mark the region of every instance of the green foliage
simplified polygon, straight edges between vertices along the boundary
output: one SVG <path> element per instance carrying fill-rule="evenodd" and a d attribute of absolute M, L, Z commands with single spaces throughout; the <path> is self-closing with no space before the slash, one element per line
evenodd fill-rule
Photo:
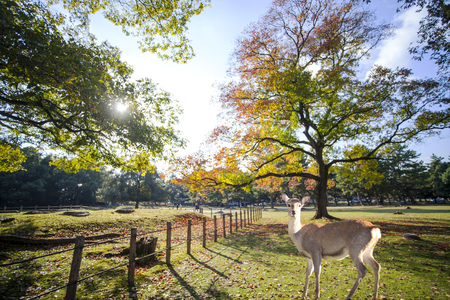
<path fill-rule="evenodd" d="M 167 181 L 161 184 L 165 192 L 165 195 L 167 195 L 172 203 L 185 203 L 185 202 L 190 200 L 190 196 L 187 188 L 184 187 L 180 185 L 177 185 L 169 181 Z"/>
<path fill-rule="evenodd" d="M 132 201 L 136 203 L 136 208 L 138 208 L 140 202 L 165 202 L 167 193 L 157 172 L 148 172 L 144 173 L 136 172 L 126 172 L 124 171 L 120 172 L 112 171 L 105 175 L 105 180 L 99 192 L 99 202 L 124 203 Z"/>
<path fill-rule="evenodd" d="M 386 197 L 402 199 L 410 198 L 411 203 L 415 203 L 415 199 L 428 196 L 430 190 L 426 188 L 428 175 L 427 172 L 427 168 L 423 161 L 418 161 L 419 154 L 403 145 L 395 145 L 384 152 L 382 158 L 379 162 L 379 172 L 383 172 L 385 176 L 382 182 L 379 186 L 375 187 L 375 191 L 382 197 Z"/>
<path fill-rule="evenodd" d="M 7 144 L 0 142 L 0 172 L 13 172 L 17 171 L 24 170 L 22 165 L 26 159 L 24 155 L 20 150 L 21 149 L 14 148 Z"/>
<path fill-rule="evenodd" d="M 450 198 L 450 183 L 448 177 L 450 166 L 450 162 L 444 162 L 442 157 L 438 157 L 432 154 L 431 161 L 428 167 L 428 175 L 429 173 L 428 182 L 433 197 L 439 197 Z"/>
<path fill-rule="evenodd" d="M 427 168 L 423 161 L 418 161 L 419 156 L 415 151 L 408 149 L 406 145 L 393 145 L 390 147 L 386 147 L 383 152 L 379 153 L 378 160 L 361 161 L 351 164 L 345 164 L 335 169 L 337 176 L 337 186 L 341 189 L 343 193 L 349 196 L 361 195 L 378 198 L 382 204 L 384 198 L 404 199 L 405 203 L 407 197 L 412 203 L 416 203 L 416 199 L 430 196 L 431 190 L 428 185 L 429 176 L 427 172 Z"/>
<path fill-rule="evenodd" d="M 445 171 L 445 172 L 442 173 L 441 178 L 442 181 L 445 185 L 450 186 L 450 165 L 448 165 Z"/>
<path fill-rule="evenodd" d="M 13 172 L 0 172 L 0 204 L 11 207 L 41 205 L 74 205 L 78 204 L 89 205 L 96 203 L 96 192 L 101 185 L 102 181 L 102 177 L 99 172 L 90 170 L 82 170 L 76 174 L 67 173 L 50 165 L 51 160 L 51 156 L 42 157 L 34 148 L 26 148 L 21 150 L 27 160 L 22 164 L 26 171 L 22 170 Z M 83 184 L 79 188 L 78 184 Z"/>
<path fill-rule="evenodd" d="M 210 0 L 160 0 L 156 1 L 148 0 L 135 1 L 131 0 L 122 1 L 108 0 L 93 1 L 91 0 L 50 0 L 49 2 L 53 4 L 62 3 L 64 8 L 68 10 L 72 16 L 78 19 L 83 25 L 89 25 L 89 16 L 99 11 L 103 16 L 114 24 L 121 27 L 124 33 L 141 38 L 140 43 L 140 49 L 145 52 L 157 53 L 160 58 L 177 62 L 184 63 L 195 55 L 186 35 L 188 23 L 193 16 L 198 15 L 207 7 L 209 6 Z"/>
<path fill-rule="evenodd" d="M 126 165 L 124 153 L 160 159 L 170 156 L 172 149 L 183 145 L 184 141 L 177 136 L 178 132 L 173 127 L 178 121 L 177 115 L 182 111 L 167 92 L 160 90 L 148 77 L 131 83 L 130 78 L 133 71 L 127 64 L 120 60 L 120 51 L 107 43 L 98 43 L 92 35 L 87 34 L 77 27 L 68 27 L 63 16 L 55 12 L 43 2 L 23 0 L 24 1 L 1 1 L 0 6 L 2 21 L 0 42 L 2 49 L 0 56 L 0 80 L 2 87 L 0 94 L 0 120 L 3 140 L 10 144 L 19 145 L 26 142 L 38 147 L 57 149 L 61 155 L 54 163 L 57 167 L 75 171 L 81 168 L 97 168 L 102 165 L 110 165 L 117 168 Z M 117 108 L 119 103 L 127 109 L 119 113 Z M 90 2 L 85 2 L 80 8 L 85 8 Z M 93 1 L 94 6 L 101 5 Z"/>
<path fill-rule="evenodd" d="M 379 172 L 378 167 L 378 162 L 375 158 L 370 160 L 362 160 L 350 163 L 344 163 L 340 166 L 336 168 L 338 186 L 341 188 L 344 194 L 353 195 L 359 194 L 361 190 L 367 190 L 378 184 L 383 180 L 384 174 Z M 366 147 L 356 146 L 345 154 L 349 157 L 358 157 L 363 156 L 369 151 Z"/>

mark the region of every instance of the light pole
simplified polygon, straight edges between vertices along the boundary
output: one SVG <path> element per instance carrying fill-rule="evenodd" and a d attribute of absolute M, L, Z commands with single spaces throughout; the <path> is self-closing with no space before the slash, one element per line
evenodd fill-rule
<path fill-rule="evenodd" d="M 79 190 L 82 185 L 82 183 L 78 183 L 80 184 L 77 184 L 77 201 L 76 205 L 80 204 L 79 203 Z"/>

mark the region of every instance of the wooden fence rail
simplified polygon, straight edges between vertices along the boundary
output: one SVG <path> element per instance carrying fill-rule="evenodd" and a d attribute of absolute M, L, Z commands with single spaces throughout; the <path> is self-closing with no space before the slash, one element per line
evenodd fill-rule
<path fill-rule="evenodd" d="M 166 229 L 166 248 L 144 256 L 145 257 L 136 258 L 136 252 L 137 228 L 131 228 L 130 239 L 130 249 L 128 262 L 80 279 L 79 276 L 83 253 L 83 248 L 118 240 L 119 239 L 115 239 L 87 245 L 84 245 L 85 237 L 80 235 L 76 237 L 72 260 L 68 284 L 51 290 L 27 299 L 37 299 L 43 296 L 57 291 L 66 287 L 66 291 L 65 300 L 76 300 L 77 284 L 91 277 L 97 276 L 105 272 L 124 266 L 128 266 L 128 282 L 129 286 L 134 286 L 135 280 L 135 265 L 137 261 L 165 251 L 166 264 L 171 266 L 171 250 L 175 247 L 183 244 L 172 246 L 172 231 L 173 227 L 171 222 L 167 222 Z M 238 219 L 238 214 L 236 211 L 234 220 L 235 230 L 237 231 L 240 223 L 240 229 L 253 222 L 262 218 L 262 208 L 249 208 L 239 211 L 240 219 Z M 194 239 L 192 237 L 192 222 L 189 218 L 187 225 L 177 227 L 187 227 L 186 250 L 186 254 L 191 254 L 191 244 Z M 202 247 L 206 249 L 207 225 L 207 218 L 203 217 L 201 222 L 202 226 Z M 46 255 L 32 258 L 21 261 L 9 263 L 1 264 L 0 267 L 4 267 L 27 262 L 44 257 L 61 253 L 61 251 Z M 218 235 L 217 224 L 217 218 L 215 214 L 212 220 L 214 227 L 213 232 L 214 238 L 214 242 L 217 242 Z M 227 214 L 222 214 L 223 226 L 223 237 L 226 238 L 226 218 Z M 231 212 L 229 215 L 229 233 L 232 234 L 233 230 L 233 216 Z M 145 235 L 151 233 L 160 232 L 163 230 L 151 231 L 140 235 Z M 122 237 L 121 239 L 128 237 Z"/>

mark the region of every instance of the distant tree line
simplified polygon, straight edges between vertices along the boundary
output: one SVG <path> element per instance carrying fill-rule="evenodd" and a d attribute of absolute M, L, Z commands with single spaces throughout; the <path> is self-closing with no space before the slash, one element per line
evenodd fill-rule
<path fill-rule="evenodd" d="M 76 173 L 68 173 L 51 165 L 51 155 L 44 155 L 31 148 L 21 149 L 27 158 L 23 166 L 26 170 L 12 172 L 0 172 L 0 205 L 12 207 L 42 205 L 92 205 L 133 202 L 137 208 L 142 203 L 156 204 L 161 203 L 206 203 L 214 205 L 226 205 L 232 203 L 265 204 L 272 205 L 278 202 L 279 194 L 283 192 L 297 196 L 308 194 L 314 198 L 315 182 L 306 178 L 285 179 L 281 185 L 268 182 L 254 184 L 250 193 L 241 189 L 229 190 L 210 189 L 199 192 L 190 192 L 184 187 L 161 179 L 158 172 L 141 174 L 137 172 L 129 172 L 114 170 L 81 170 Z M 357 204 L 389 204 L 393 201 L 414 204 L 420 199 L 437 202 L 431 199 L 440 199 L 444 201 L 450 198 L 450 162 L 433 155 L 429 164 L 418 159 L 419 155 L 405 146 L 396 146 L 384 155 L 384 159 L 343 165 L 333 171 L 329 184 L 328 195 L 329 204 L 345 201 L 350 205 Z"/>
<path fill-rule="evenodd" d="M 190 198 L 185 188 L 164 182 L 159 176 L 157 172 L 153 173 L 147 172 L 144 176 L 138 173 L 113 170 L 81 170 L 76 173 L 68 173 L 50 164 L 52 160 L 52 155 L 43 155 L 32 148 L 22 148 L 27 160 L 22 165 L 25 170 L 13 172 L 0 172 L 0 205 L 12 207 L 42 205 L 93 205 L 115 203 L 135 202 L 137 207 L 142 202 L 158 203 L 163 202 L 180 202 L 185 201 Z"/>
<path fill-rule="evenodd" d="M 390 204 L 394 202 L 415 204 L 419 201 L 434 203 L 448 202 L 450 195 L 450 161 L 445 161 L 443 157 L 433 155 L 429 164 L 421 161 L 417 152 L 409 149 L 404 145 L 397 145 L 392 147 L 382 155 L 383 159 L 377 160 L 361 161 L 357 163 L 343 164 L 332 171 L 328 184 L 329 186 L 327 196 L 329 206 L 344 200 L 349 205 L 361 205 Z M 279 196 L 282 192 L 295 196 L 302 196 L 308 194 L 315 198 L 315 188 L 316 182 L 307 178 L 285 178 L 280 186 L 276 180 L 272 181 L 256 182 L 250 192 L 238 191 L 228 191 L 221 193 L 216 190 L 206 191 L 203 199 L 207 199 L 211 202 L 236 202 L 243 201 L 251 203 L 259 203 L 263 202 L 272 205 L 278 202 Z M 226 193 L 229 197 L 224 199 Z"/>

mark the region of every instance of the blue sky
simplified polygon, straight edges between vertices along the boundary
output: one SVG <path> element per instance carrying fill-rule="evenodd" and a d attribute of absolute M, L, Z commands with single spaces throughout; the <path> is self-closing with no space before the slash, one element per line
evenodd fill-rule
<path fill-rule="evenodd" d="M 122 59 L 128 62 L 135 69 L 134 78 L 149 77 L 163 89 L 169 92 L 177 99 L 184 110 L 184 114 L 180 118 L 179 128 L 182 132 L 182 136 L 189 140 L 188 147 L 179 154 L 188 154 L 197 150 L 207 135 L 217 124 L 218 106 L 213 104 L 211 100 L 218 92 L 212 85 L 226 80 L 226 72 L 229 66 L 229 58 L 235 46 L 235 41 L 239 35 L 250 22 L 257 21 L 267 10 L 272 0 L 212 0 L 212 7 L 207 9 L 200 15 L 195 17 L 189 25 L 189 38 L 196 54 L 195 58 L 183 65 L 161 60 L 154 54 L 140 52 L 136 39 L 124 35 L 119 28 L 115 27 L 99 15 L 93 17 L 91 30 L 99 40 L 107 40 L 113 45 L 119 47 L 122 51 Z M 368 68 L 375 63 L 384 65 L 392 68 L 399 66 L 413 69 L 415 76 L 420 78 L 431 77 L 435 74 L 435 67 L 432 63 L 412 61 L 407 49 L 410 43 L 415 40 L 420 16 L 414 9 L 396 14 L 397 0 L 372 0 L 372 7 L 376 10 L 379 20 L 393 23 L 397 28 L 394 37 L 384 42 L 380 48 L 376 49 L 365 65 Z M 450 130 L 446 130 L 440 137 L 430 138 L 421 144 L 412 145 L 411 148 L 422 154 L 421 159 L 427 162 L 432 153 L 448 159 L 450 155 Z"/>

